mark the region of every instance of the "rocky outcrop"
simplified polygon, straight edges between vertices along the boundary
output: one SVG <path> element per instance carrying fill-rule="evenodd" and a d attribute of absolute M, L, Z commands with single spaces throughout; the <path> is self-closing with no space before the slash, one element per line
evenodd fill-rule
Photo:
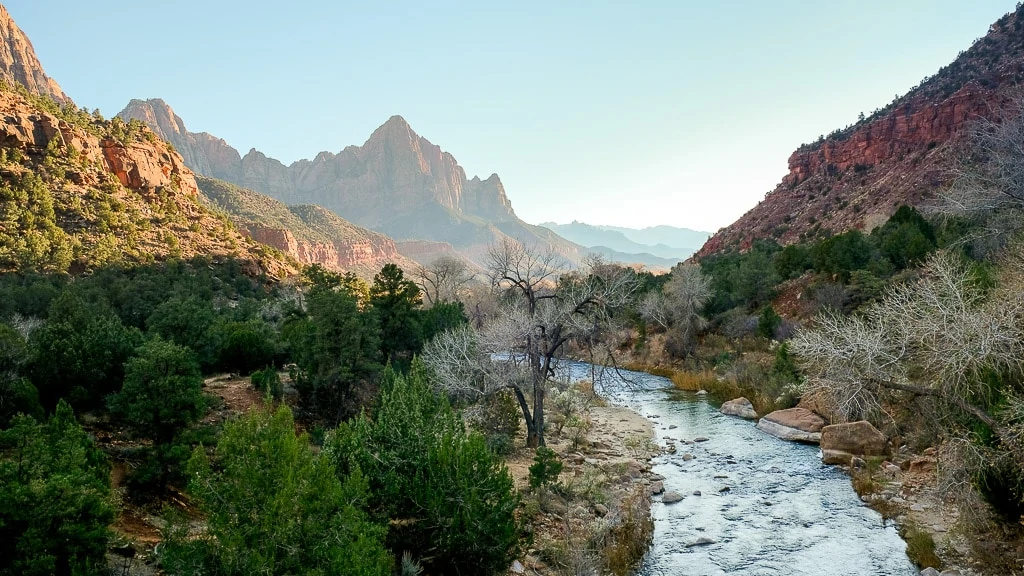
<path fill-rule="evenodd" d="M 858 422 L 836 424 L 822 427 L 820 442 L 823 462 L 827 464 L 840 464 L 849 465 L 853 457 L 876 456 L 882 456 L 886 454 L 888 448 L 886 436 L 867 421 L 856 421 Z"/>
<path fill-rule="evenodd" d="M 194 176 L 177 154 L 144 127 L 124 128 L 69 108 L 54 114 L 41 109 L 38 103 L 7 88 L 0 91 L 0 169 L 6 183 L 20 188 L 30 175 L 44 183 L 45 193 L 37 188 L 18 209 L 31 210 L 40 193 L 50 207 L 0 229 L 0 245 L 9 247 L 0 251 L 0 271 L 16 271 L 26 267 L 52 271 L 82 272 L 112 261 L 124 263 L 148 262 L 154 259 L 202 257 L 241 259 L 253 274 L 264 273 L 279 277 L 296 271 L 286 260 L 264 254 L 263 248 L 231 228 L 200 204 Z M 31 253 L 15 248 L 29 237 L 41 248 Z"/>
<path fill-rule="evenodd" d="M 796 150 L 789 158 L 789 174 L 756 206 L 731 225 L 717 232 L 697 254 L 698 258 L 725 251 L 748 248 L 755 239 L 773 239 L 785 244 L 851 229 L 869 229 L 888 218 L 901 205 L 921 206 L 928 203 L 950 180 L 957 151 L 972 121 L 1000 113 L 1024 78 L 1024 6 L 993 24 L 988 34 L 962 53 L 956 60 L 889 105 L 855 124 Z"/>
<path fill-rule="evenodd" d="M 414 132 L 402 117 L 394 116 L 376 130 L 362 146 L 349 146 L 337 153 L 322 152 L 311 160 L 300 160 L 288 166 L 254 149 L 242 156 L 223 141 L 208 134 L 189 133 L 181 119 L 161 100 L 134 100 L 118 116 L 142 121 L 181 151 L 186 163 L 197 172 L 270 196 L 289 205 L 319 205 L 350 221 L 401 241 L 420 240 L 449 243 L 466 256 L 477 260 L 491 242 L 509 237 L 557 250 L 571 260 L 578 260 L 586 251 L 549 231 L 526 224 L 516 216 L 498 176 L 468 178 L 453 156 Z"/>
<path fill-rule="evenodd" d="M 190 133 L 182 120 L 161 98 L 143 101 L 133 99 L 118 116 L 126 121 L 135 120 L 143 122 L 162 139 L 172 144 L 181 155 L 186 165 L 198 174 L 231 182 L 235 182 L 241 179 L 241 158 L 238 152 L 223 140 L 206 133 Z"/>
<path fill-rule="evenodd" d="M 785 440 L 813 443 L 818 443 L 821 439 L 821 431 L 825 424 L 824 420 L 818 415 L 808 410 L 801 408 L 792 408 L 783 410 L 777 410 L 761 418 L 757 424 L 757 428 L 769 434 Z"/>
<path fill-rule="evenodd" d="M 16 24 L 4 6 L 0 4 L 0 80 L 8 84 L 17 83 L 25 87 L 33 94 L 47 96 L 60 103 L 70 102 L 70 100 L 55 81 L 47 76 L 35 53 L 32 43 Z"/>
<path fill-rule="evenodd" d="M 743 396 L 736 399 L 730 400 L 723 403 L 720 408 L 720 413 L 727 415 L 735 416 L 748 419 L 756 419 L 758 416 L 751 402 Z"/>

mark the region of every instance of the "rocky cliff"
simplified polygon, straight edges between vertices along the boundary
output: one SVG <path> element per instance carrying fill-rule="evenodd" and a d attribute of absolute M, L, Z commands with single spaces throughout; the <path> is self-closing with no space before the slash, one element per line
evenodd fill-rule
<path fill-rule="evenodd" d="M 46 75 L 29 39 L 16 24 L 4 6 L 0 4 L 0 81 L 12 85 L 16 83 L 25 87 L 33 94 L 50 97 L 59 103 L 71 102 L 58 84 Z"/>
<path fill-rule="evenodd" d="M 179 117 L 161 100 L 133 101 L 118 117 L 143 121 L 182 151 L 187 164 L 197 171 L 267 195 L 291 205 L 317 205 L 329 209 L 345 219 L 400 240 L 424 240 L 449 243 L 464 253 L 480 255 L 487 244 L 507 236 L 553 248 L 574 260 L 583 253 L 579 247 L 547 231 L 524 223 L 515 214 L 498 176 L 468 178 L 453 156 L 414 132 L 402 117 L 394 116 L 377 129 L 362 146 L 348 146 L 338 153 L 322 152 L 311 160 L 300 160 L 288 166 L 254 149 L 242 157 L 221 140 L 209 135 L 189 133 Z"/>
<path fill-rule="evenodd" d="M 744 249 L 755 239 L 773 238 L 784 244 L 854 228 L 865 229 L 885 220 L 901 204 L 920 206 L 930 203 L 951 178 L 951 168 L 970 122 L 999 112 L 1017 92 L 1016 87 L 1024 78 L 1024 9 L 1019 9 L 994 23 L 988 33 L 951 63 L 901 97 L 857 123 L 799 148 L 789 157 L 789 173 L 763 201 L 731 225 L 717 232 L 698 253 L 697 257 L 731 249 Z"/>
<path fill-rule="evenodd" d="M 393 240 L 382 234 L 353 225 L 325 208 L 309 205 L 288 206 L 267 196 L 215 179 L 198 176 L 197 181 L 205 202 L 211 207 L 227 214 L 235 224 L 256 241 L 270 246 L 292 257 L 301 264 L 319 264 L 329 269 L 341 271 L 352 271 L 370 279 L 385 263 L 393 262 L 410 271 L 416 264 L 398 252 Z"/>
<path fill-rule="evenodd" d="M 264 273 L 279 277 L 297 270 L 293 263 L 235 231 L 199 202 L 198 189 L 193 175 L 180 157 L 142 124 L 100 120 L 71 105 L 59 107 L 50 98 L 23 93 L 8 87 L 0 89 L 0 211 L 5 225 L 0 226 L 0 271 L 61 271 L 80 272 L 111 263 L 128 263 L 198 256 L 241 259 L 253 274 Z"/>

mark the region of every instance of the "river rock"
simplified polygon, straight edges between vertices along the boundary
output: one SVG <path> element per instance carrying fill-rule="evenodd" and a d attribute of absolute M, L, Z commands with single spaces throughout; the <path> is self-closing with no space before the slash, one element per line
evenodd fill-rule
<path fill-rule="evenodd" d="M 683 499 L 683 495 L 675 491 L 667 491 L 663 496 L 661 501 L 665 504 L 671 504 L 679 502 Z"/>
<path fill-rule="evenodd" d="M 694 455 L 690 453 L 684 453 L 681 458 L 685 461 L 689 461 L 694 459 Z"/>
<path fill-rule="evenodd" d="M 789 409 L 775 411 L 761 418 L 757 424 L 757 428 L 769 434 L 785 440 L 813 443 L 819 443 L 821 439 L 821 431 L 825 424 L 824 420 L 818 415 L 804 408 L 791 408 Z"/>
<path fill-rule="evenodd" d="M 701 537 L 694 541 L 686 544 L 687 548 L 691 547 L 709 545 L 714 544 L 717 542 L 711 538 L 705 537 Z"/>
<path fill-rule="evenodd" d="M 920 572 L 920 576 L 940 576 L 940 572 L 934 568 L 928 567 Z"/>
<path fill-rule="evenodd" d="M 850 464 L 854 456 L 882 456 L 887 452 L 886 436 L 867 421 L 858 421 L 825 426 L 821 430 L 821 436 L 820 440 L 823 462 L 827 464 Z"/>
<path fill-rule="evenodd" d="M 723 403 L 720 409 L 721 414 L 736 416 L 748 419 L 757 419 L 757 414 L 751 402 L 743 396 Z"/>
<path fill-rule="evenodd" d="M 650 487 L 650 491 L 651 495 L 655 495 L 660 494 L 664 492 L 664 486 L 662 481 L 656 481 L 651 483 Z"/>

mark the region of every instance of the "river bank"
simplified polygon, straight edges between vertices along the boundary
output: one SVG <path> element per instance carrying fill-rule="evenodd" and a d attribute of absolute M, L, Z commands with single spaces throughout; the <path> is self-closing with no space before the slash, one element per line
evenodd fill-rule
<path fill-rule="evenodd" d="M 900 535 L 907 542 L 908 556 L 923 570 L 932 567 L 942 570 L 933 574 L 976 576 L 993 573 L 984 569 L 992 563 L 992 559 L 1017 553 L 1009 544 L 989 541 L 990 529 L 965 529 L 961 524 L 960 512 L 956 504 L 944 496 L 939 488 L 938 461 L 934 448 L 925 449 L 920 453 L 912 453 L 905 444 L 887 459 L 857 459 L 853 466 L 838 465 L 833 467 L 844 472 L 863 502 L 896 526 Z M 664 365 L 652 366 L 634 362 L 628 368 L 670 379 L 677 384 L 692 379 L 679 376 L 680 372 Z M 709 399 L 717 404 L 734 398 L 718 398 L 710 394 Z"/>
<path fill-rule="evenodd" d="M 658 477 L 651 472 L 650 460 L 658 451 L 653 442 L 652 422 L 630 408 L 600 403 L 588 406 L 583 418 L 589 425 L 584 437 L 563 433 L 550 433 L 546 439 L 547 447 L 555 451 L 564 466 L 556 486 L 550 490 L 534 491 L 529 490 L 529 468 L 533 463 L 534 451 L 523 447 L 506 461 L 517 487 L 524 495 L 522 514 L 531 530 L 532 542 L 523 561 L 513 566 L 512 573 L 554 576 L 569 574 L 598 573 L 627 574 L 645 554 L 650 544 L 653 528 L 650 512 L 650 494 L 661 490 Z"/>

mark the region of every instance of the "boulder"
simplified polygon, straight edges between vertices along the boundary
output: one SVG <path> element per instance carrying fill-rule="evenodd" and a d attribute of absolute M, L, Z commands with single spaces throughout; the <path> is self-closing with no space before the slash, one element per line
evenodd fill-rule
<path fill-rule="evenodd" d="M 854 457 L 873 456 L 884 456 L 887 452 L 886 436 L 867 421 L 856 422 L 831 425 L 822 428 L 820 441 L 823 461 L 827 464 L 840 464 L 849 465 Z"/>
<path fill-rule="evenodd" d="M 669 491 L 664 494 L 661 501 L 665 504 L 671 504 L 676 503 L 682 500 L 683 496 L 679 492 L 673 491 Z"/>
<path fill-rule="evenodd" d="M 743 396 L 723 403 L 720 409 L 721 413 L 726 415 L 735 416 L 748 419 L 757 419 L 757 414 L 751 402 Z"/>
<path fill-rule="evenodd" d="M 920 576 L 940 576 L 940 572 L 934 568 L 928 567 L 920 572 Z"/>
<path fill-rule="evenodd" d="M 822 417 L 809 410 L 802 408 L 791 408 L 789 409 L 775 411 L 763 417 L 758 421 L 757 428 L 769 434 L 785 440 L 813 443 L 819 443 L 821 439 L 821 431 L 825 424 Z"/>

